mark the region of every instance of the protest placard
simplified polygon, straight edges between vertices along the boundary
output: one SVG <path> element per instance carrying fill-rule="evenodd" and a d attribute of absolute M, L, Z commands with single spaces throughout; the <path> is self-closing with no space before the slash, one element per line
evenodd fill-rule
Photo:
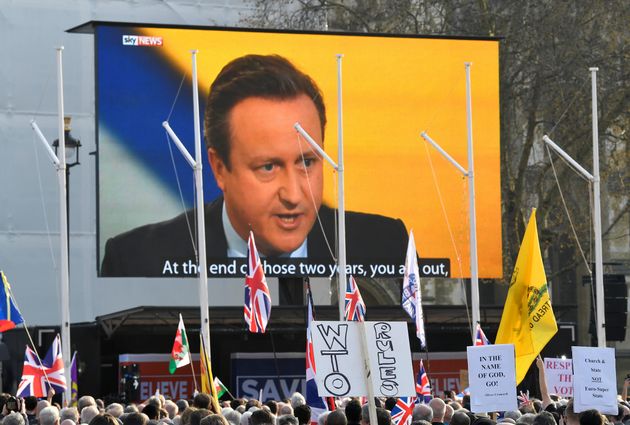
<path fill-rule="evenodd" d="M 616 369 L 615 353 L 613 348 L 579 347 L 573 346 L 572 350 L 573 364 L 573 379 L 574 411 L 578 413 L 590 409 L 596 409 L 605 414 L 618 414 L 617 402 Z"/>
<path fill-rule="evenodd" d="M 471 401 L 471 411 L 476 413 L 513 410 L 517 410 L 516 382 L 514 348 L 513 344 L 497 344 L 499 345 L 476 346 L 467 346 L 467 352 Z"/>
<path fill-rule="evenodd" d="M 360 329 L 362 325 L 358 322 L 314 321 L 312 331 L 315 361 L 317 371 L 316 380 L 319 396 L 367 396 L 367 389 Z M 411 396 L 415 394 L 411 356 L 406 322 L 365 322 L 365 339 L 375 396 Z"/>
<path fill-rule="evenodd" d="M 544 358 L 544 365 L 547 387 L 550 394 L 556 394 L 563 397 L 573 397 L 572 359 Z"/>
<path fill-rule="evenodd" d="M 410 347 L 409 342 L 407 324 L 403 322 L 365 322 L 365 328 L 370 367 L 374 390 L 376 395 L 388 397 L 414 396 L 416 395 Z"/>

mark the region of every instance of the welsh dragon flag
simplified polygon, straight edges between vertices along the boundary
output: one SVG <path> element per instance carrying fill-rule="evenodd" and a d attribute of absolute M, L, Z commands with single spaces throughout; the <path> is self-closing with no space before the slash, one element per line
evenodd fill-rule
<path fill-rule="evenodd" d="M 170 374 L 175 374 L 176 369 L 190 364 L 190 352 L 184 324 L 181 314 L 179 316 L 179 322 L 171 354 L 169 369 Z"/>

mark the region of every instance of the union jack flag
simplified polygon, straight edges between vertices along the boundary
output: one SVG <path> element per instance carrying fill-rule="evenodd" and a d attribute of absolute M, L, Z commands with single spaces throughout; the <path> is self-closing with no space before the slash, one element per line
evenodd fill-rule
<path fill-rule="evenodd" d="M 248 242 L 248 273 L 245 280 L 244 313 L 244 317 L 250 332 L 255 333 L 265 333 L 271 310 L 271 300 L 269 291 L 264 274 L 262 265 L 256 247 L 253 233 L 251 231 Z"/>
<path fill-rule="evenodd" d="M 481 328 L 479 324 L 477 324 L 476 331 L 475 344 L 473 345 L 478 346 L 480 346 L 491 345 L 488 340 Z"/>
<path fill-rule="evenodd" d="M 45 358 L 41 363 L 36 353 L 30 347 L 26 347 L 22 378 L 17 391 L 17 396 L 22 397 L 30 396 L 41 397 L 46 397 L 50 386 L 54 389 L 56 393 L 63 393 L 66 388 L 66 380 L 62 355 L 61 344 L 59 335 L 57 335 Z"/>
<path fill-rule="evenodd" d="M 316 383 L 316 368 L 314 354 L 314 350 L 312 338 L 311 323 L 314 319 L 314 315 L 312 297 L 310 289 L 310 285 L 307 279 L 307 333 L 306 337 L 307 341 L 306 352 L 306 404 L 311 407 L 311 424 L 317 424 L 319 416 L 324 412 L 329 410 L 324 398 L 319 395 Z"/>
<path fill-rule="evenodd" d="M 363 301 L 357 284 L 352 275 L 350 275 L 346 286 L 345 303 L 345 318 L 349 321 L 364 321 L 366 307 Z"/>
<path fill-rule="evenodd" d="M 430 381 L 426 373 L 422 360 L 420 360 L 419 369 L 415 386 L 416 388 L 416 393 L 419 401 L 428 402 L 431 397 L 431 388 Z"/>
<path fill-rule="evenodd" d="M 412 423 L 412 415 L 415 403 L 416 397 L 401 397 L 397 399 L 396 405 L 392 408 L 391 413 L 391 423 L 394 425 L 408 425 Z"/>

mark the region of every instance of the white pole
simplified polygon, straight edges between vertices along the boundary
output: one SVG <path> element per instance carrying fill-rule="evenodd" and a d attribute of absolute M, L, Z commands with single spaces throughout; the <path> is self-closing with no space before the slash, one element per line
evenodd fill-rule
<path fill-rule="evenodd" d="M 345 321 L 345 303 L 346 273 L 346 245 L 345 222 L 344 180 L 343 151 L 343 138 L 342 83 L 342 54 L 337 54 L 338 100 L 338 165 L 337 169 L 338 177 L 338 242 L 339 249 L 338 258 L 338 277 L 339 321 Z"/>
<path fill-rule="evenodd" d="M 598 119 L 597 96 L 597 67 L 591 67 L 592 91 L 592 126 L 593 148 L 593 187 L 594 207 L 593 218 L 594 234 L 595 258 L 596 309 L 597 339 L 599 348 L 606 347 L 605 311 L 604 298 L 603 271 L 602 236 L 601 221 L 600 179 L 599 164 L 598 137 Z"/>
<path fill-rule="evenodd" d="M 199 263 L 198 267 L 200 308 L 201 328 L 201 333 L 208 352 L 208 358 L 211 359 L 211 354 L 209 322 L 208 287 L 206 248 L 205 227 L 204 199 L 203 194 L 202 155 L 199 109 L 197 66 L 196 56 L 198 52 L 197 50 L 192 50 L 192 69 L 193 103 L 195 151 L 195 158 L 194 173 L 196 189 L 197 224 L 198 232 L 198 249 Z"/>
<path fill-rule="evenodd" d="M 471 89 L 470 70 L 471 62 L 465 62 L 466 80 L 466 102 L 467 122 L 468 144 L 468 171 L 467 175 L 469 182 L 469 214 L 470 236 L 470 260 L 471 282 L 472 313 L 473 327 L 471 334 L 473 345 L 475 340 L 474 330 L 477 324 L 480 324 L 479 288 L 478 277 L 478 267 L 477 248 L 476 225 L 475 190 L 474 181 L 473 147 L 472 120 Z"/>
<path fill-rule="evenodd" d="M 64 114 L 63 83 L 62 58 L 63 46 L 57 48 L 58 87 L 58 131 L 59 149 L 57 173 L 59 188 L 60 242 L 60 271 L 61 275 L 60 282 L 61 308 L 61 329 L 62 353 L 67 384 L 65 394 L 65 400 L 70 404 L 71 396 L 71 387 L 70 382 L 71 372 L 70 368 L 71 358 L 70 319 L 69 306 L 69 259 L 68 244 L 67 195 L 66 168 Z"/>

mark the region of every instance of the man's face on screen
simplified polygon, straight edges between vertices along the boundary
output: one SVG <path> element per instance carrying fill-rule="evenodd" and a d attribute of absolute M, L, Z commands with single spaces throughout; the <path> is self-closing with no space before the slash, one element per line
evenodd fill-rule
<path fill-rule="evenodd" d="M 321 161 L 302 137 L 298 135 L 293 126 L 297 121 L 321 146 L 322 138 L 319 116 L 314 104 L 307 96 L 301 95 L 293 99 L 285 100 L 274 100 L 255 97 L 248 98 L 236 104 L 229 114 L 230 136 L 229 169 L 211 148 L 209 152 L 210 160 L 217 183 L 224 193 L 225 205 L 231 224 L 243 240 L 247 240 L 250 228 L 254 233 L 258 250 L 268 256 L 292 252 L 304 242 L 316 219 L 316 215 L 321 203 L 323 186 Z"/>

